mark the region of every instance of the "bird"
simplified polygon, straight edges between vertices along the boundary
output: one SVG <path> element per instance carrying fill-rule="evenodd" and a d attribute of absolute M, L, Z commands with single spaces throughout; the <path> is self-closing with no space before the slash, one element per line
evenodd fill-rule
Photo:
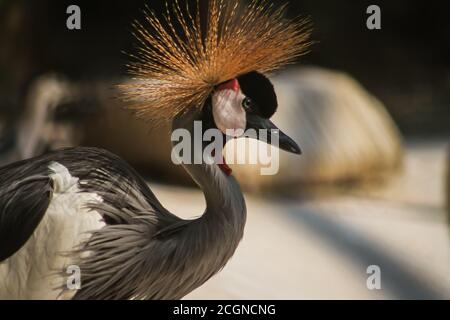
<path fill-rule="evenodd" d="M 191 160 L 181 164 L 204 193 L 206 208 L 196 219 L 182 219 L 163 206 L 137 171 L 120 157 L 104 149 L 82 146 L 57 150 L 32 158 L 12 163 L 0 168 L 0 299 L 181 299 L 223 269 L 236 250 L 243 236 L 247 213 L 243 193 L 226 162 L 196 162 L 206 148 L 204 142 L 200 151 L 192 149 Z M 133 81 L 117 85 L 125 106 L 138 118 L 155 124 L 169 120 L 173 129 L 193 133 L 196 122 L 201 122 L 203 131 L 213 129 L 228 137 L 236 138 L 240 129 L 269 130 L 267 135 L 256 134 L 255 138 L 272 145 L 276 140 L 280 149 L 296 154 L 301 154 L 300 146 L 270 121 L 278 106 L 276 91 L 268 76 L 272 72 L 294 61 L 309 49 L 310 23 L 302 18 L 285 18 L 286 6 L 276 7 L 266 0 L 252 0 L 244 5 L 239 0 L 209 0 L 204 14 L 198 0 L 192 8 L 177 1 L 167 2 L 165 16 L 159 17 L 147 7 L 144 11 L 145 22 L 135 21 L 133 31 L 138 44 L 136 53 L 130 55 L 129 71 Z M 77 269 L 80 282 L 74 281 Z"/>

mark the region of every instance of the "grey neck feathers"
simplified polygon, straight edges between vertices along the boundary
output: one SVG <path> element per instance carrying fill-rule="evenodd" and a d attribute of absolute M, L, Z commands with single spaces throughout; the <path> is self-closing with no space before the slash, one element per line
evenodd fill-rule
<path fill-rule="evenodd" d="M 204 214 L 201 218 L 209 223 L 223 224 L 224 223 L 231 224 L 236 228 L 243 229 L 246 217 L 246 206 L 240 186 L 234 177 L 225 175 L 219 167 L 215 164 L 206 164 L 202 160 L 200 164 L 182 164 L 185 169 L 202 190 L 204 194 L 206 202 L 206 210 Z M 173 122 L 173 129 L 187 129 L 190 133 L 191 140 L 191 145 L 194 146 L 194 122 L 198 116 L 194 111 L 177 117 Z M 195 152 L 194 148 L 192 147 L 192 161 L 189 163 L 195 163 L 194 159 L 201 160 L 203 155 Z"/>

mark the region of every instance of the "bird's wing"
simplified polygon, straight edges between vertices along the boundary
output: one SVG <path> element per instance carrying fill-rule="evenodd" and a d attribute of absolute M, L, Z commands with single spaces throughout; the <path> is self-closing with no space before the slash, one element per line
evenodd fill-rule
<path fill-rule="evenodd" d="M 11 256 L 21 248 L 31 236 L 43 217 L 49 205 L 53 193 L 52 182 L 47 173 L 30 172 L 30 169 L 25 162 L 17 162 L 0 169 L 0 263 Z"/>
<path fill-rule="evenodd" d="M 136 218 L 144 217 L 148 219 L 153 219 L 161 225 L 172 224 L 180 219 L 164 208 L 150 189 L 144 179 L 125 161 L 116 155 L 108 151 L 96 148 L 80 147 L 63 150 L 53 155 L 52 160 L 61 163 L 76 177 L 80 180 L 80 189 L 86 192 L 94 192 L 104 200 L 101 204 L 94 204 L 90 207 L 98 212 L 104 217 L 106 224 L 134 224 Z"/>

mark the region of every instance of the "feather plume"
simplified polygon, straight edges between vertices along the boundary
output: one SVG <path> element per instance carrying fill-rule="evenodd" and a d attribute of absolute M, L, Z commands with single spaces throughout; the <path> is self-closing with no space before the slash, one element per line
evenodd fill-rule
<path fill-rule="evenodd" d="M 166 14 L 160 19 L 150 10 L 145 10 L 145 24 L 135 22 L 135 36 L 139 43 L 138 51 L 133 57 L 134 62 L 127 66 L 134 81 L 120 86 L 124 98 L 128 103 L 128 108 L 134 111 L 138 117 L 148 120 L 168 120 L 183 111 L 191 108 L 202 107 L 216 85 L 251 71 L 266 73 L 276 70 L 286 64 L 293 62 L 296 58 L 305 53 L 309 45 L 310 23 L 306 20 L 285 18 L 286 5 L 275 7 L 266 0 L 250 0 L 245 6 L 238 0 L 209 0 L 206 15 L 202 14 L 198 0 L 194 10 L 187 5 L 182 6 L 178 0 L 173 0 L 170 4 L 166 3 Z"/>

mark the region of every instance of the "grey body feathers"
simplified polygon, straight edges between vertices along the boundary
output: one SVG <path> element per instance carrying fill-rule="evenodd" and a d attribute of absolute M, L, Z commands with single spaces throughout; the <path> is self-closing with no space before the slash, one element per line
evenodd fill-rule
<path fill-rule="evenodd" d="M 246 216 L 245 202 L 235 178 L 224 175 L 216 165 L 197 165 L 186 168 L 204 191 L 207 205 L 206 211 L 200 218 L 193 220 L 183 220 L 168 211 L 162 206 L 141 177 L 125 162 L 118 157 L 104 150 L 93 148 L 73 148 L 55 152 L 0 168 L 0 245 L 0 261 L 9 257 L 25 243 L 44 215 L 52 192 L 52 185 L 48 175 L 49 163 L 58 162 L 65 166 L 72 175 L 80 179 L 79 186 L 83 191 L 96 192 L 104 201 L 89 206 L 101 214 L 106 223 L 105 227 L 94 232 L 87 242 L 70 252 L 81 269 L 82 288 L 75 295 L 74 299 L 179 299 L 201 285 L 222 268 L 233 254 L 243 234 Z"/>

